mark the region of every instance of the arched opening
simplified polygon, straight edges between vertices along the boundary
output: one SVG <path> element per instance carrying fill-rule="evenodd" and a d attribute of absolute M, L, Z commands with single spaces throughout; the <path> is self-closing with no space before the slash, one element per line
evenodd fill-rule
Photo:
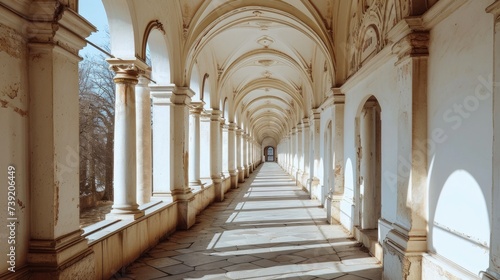
<path fill-rule="evenodd" d="M 358 203 L 359 227 L 363 230 L 374 230 L 378 229 L 378 221 L 381 216 L 381 117 L 381 108 L 376 98 L 372 95 L 364 105 L 357 120 L 357 139 L 358 161 L 358 197 L 357 199 Z"/>
<path fill-rule="evenodd" d="M 275 151 L 274 147 L 270 146 L 268 146 L 264 149 L 265 161 L 268 162 L 274 162 L 275 160 Z"/>

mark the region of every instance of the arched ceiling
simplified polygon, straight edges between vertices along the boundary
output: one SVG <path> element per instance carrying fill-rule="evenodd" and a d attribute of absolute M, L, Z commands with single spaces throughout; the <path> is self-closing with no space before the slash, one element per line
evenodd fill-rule
<path fill-rule="evenodd" d="M 182 1 L 183 16 L 184 24 L 187 29 L 186 56 L 186 66 L 188 71 L 196 64 L 200 73 L 208 73 L 217 80 L 211 91 L 211 108 L 218 108 L 221 100 L 228 98 L 230 108 L 228 121 L 233 122 L 251 134 L 259 144 L 268 136 L 278 142 L 316 106 L 324 99 L 324 85 L 318 86 L 314 81 L 324 76 L 325 71 L 334 78 L 333 46 L 323 21 L 309 1 L 281 1 L 215 0 L 213 1 Z"/>

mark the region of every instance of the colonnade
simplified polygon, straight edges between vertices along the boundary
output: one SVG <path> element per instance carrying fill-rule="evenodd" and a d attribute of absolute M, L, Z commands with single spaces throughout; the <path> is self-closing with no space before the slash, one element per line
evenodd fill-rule
<path fill-rule="evenodd" d="M 189 228 L 194 222 L 195 214 L 189 206 L 195 191 L 202 189 L 208 184 L 213 184 L 215 191 L 215 201 L 224 201 L 225 181 L 229 180 L 230 187 L 235 188 L 249 176 L 262 159 L 260 152 L 261 148 L 249 131 L 243 129 L 233 122 L 227 123 L 219 109 L 204 109 L 204 101 L 192 101 L 194 93 L 190 88 L 171 85 L 148 85 L 147 66 L 140 61 L 129 61 L 109 59 L 109 63 L 116 74 L 114 79 L 116 86 L 115 122 L 114 177 L 114 189 L 115 197 L 111 212 L 107 215 L 106 219 L 137 219 L 145 214 L 138 206 L 157 200 L 177 202 L 179 209 L 178 228 Z M 150 117 L 152 112 L 152 127 Z"/>

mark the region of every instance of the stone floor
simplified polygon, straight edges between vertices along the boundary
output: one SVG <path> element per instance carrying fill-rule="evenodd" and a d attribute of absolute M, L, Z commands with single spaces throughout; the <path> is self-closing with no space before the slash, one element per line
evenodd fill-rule
<path fill-rule="evenodd" d="M 197 222 L 190 230 L 177 232 L 148 252 L 126 269 L 121 275 L 117 274 L 113 279 L 308 279 L 381 279 L 382 268 L 379 262 L 368 254 L 367 250 L 349 236 L 340 225 L 330 225 L 325 222 L 326 214 L 316 201 L 309 200 L 307 194 L 295 185 L 276 163 L 266 163 L 256 170 L 239 189 L 228 192 L 225 201 L 213 204 L 197 217 Z"/>

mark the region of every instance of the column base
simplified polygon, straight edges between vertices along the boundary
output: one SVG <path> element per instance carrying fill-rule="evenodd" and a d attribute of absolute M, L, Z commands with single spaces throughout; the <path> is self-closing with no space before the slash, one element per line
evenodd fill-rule
<path fill-rule="evenodd" d="M 249 178 L 250 172 L 250 167 L 247 165 L 246 164 L 244 168 L 245 176 L 243 177 L 248 178 Z"/>
<path fill-rule="evenodd" d="M 93 250 L 89 247 L 86 239 L 81 236 L 83 232 L 81 229 L 61 237 L 55 240 L 30 240 L 30 246 L 28 256 L 28 263 L 31 274 L 31 279 L 95 279 L 95 262 Z"/>
<path fill-rule="evenodd" d="M 106 214 L 105 219 L 108 220 L 135 220 L 139 218 L 144 216 L 144 211 L 139 210 L 131 211 L 117 210 L 113 209 L 110 213 Z"/>
<path fill-rule="evenodd" d="M 245 169 L 243 168 L 239 168 L 238 171 L 238 183 L 242 183 L 245 182 Z"/>
<path fill-rule="evenodd" d="M 178 213 L 177 220 L 177 228 L 180 230 L 186 230 L 190 228 L 191 226 L 195 224 L 196 218 L 196 209 L 193 204 L 192 206 L 194 200 L 194 196 L 189 199 L 177 200 Z"/>
<path fill-rule="evenodd" d="M 238 187 L 238 171 L 236 170 L 232 170 L 234 171 L 229 171 L 230 175 L 231 188 L 233 189 L 237 189 Z"/>
<path fill-rule="evenodd" d="M 212 178 L 215 194 L 215 201 L 218 202 L 222 202 L 224 199 L 224 188 L 222 184 L 222 178 L 218 177 L 214 178 Z"/>
<path fill-rule="evenodd" d="M 383 273 L 384 279 L 421 279 L 422 273 L 422 257 L 426 250 L 427 242 L 426 236 L 408 236 L 404 229 L 396 224 L 393 224 L 394 229 L 390 230 L 383 244 L 384 252 L 383 262 L 384 264 L 384 271 Z"/>

